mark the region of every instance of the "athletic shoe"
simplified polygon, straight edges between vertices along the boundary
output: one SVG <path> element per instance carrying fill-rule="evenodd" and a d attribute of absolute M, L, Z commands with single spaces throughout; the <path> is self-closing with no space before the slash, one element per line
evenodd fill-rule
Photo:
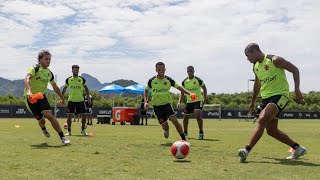
<path fill-rule="evenodd" d="M 199 138 L 197 139 L 202 140 L 204 139 L 204 135 L 205 134 L 201 133 L 199 134 Z"/>
<path fill-rule="evenodd" d="M 69 145 L 71 143 L 70 140 L 69 141 L 66 137 L 62 137 L 61 139 L 62 141 L 65 145 Z"/>
<path fill-rule="evenodd" d="M 69 136 L 71 136 L 72 135 L 71 131 L 69 131 L 64 135 Z"/>
<path fill-rule="evenodd" d="M 169 137 L 169 130 L 165 131 L 164 132 L 164 137 L 167 138 Z"/>
<path fill-rule="evenodd" d="M 238 154 L 240 162 L 240 163 L 244 163 L 249 153 L 246 149 L 240 149 L 238 150 Z"/>
<path fill-rule="evenodd" d="M 42 130 L 43 134 L 48 138 L 50 138 L 50 134 L 47 130 L 46 128 L 46 130 Z"/>
<path fill-rule="evenodd" d="M 85 135 L 86 137 L 88 134 L 85 129 L 81 131 L 81 134 Z"/>
<path fill-rule="evenodd" d="M 300 157 L 301 156 L 305 155 L 307 153 L 307 149 L 302 146 L 299 146 L 296 150 L 292 152 L 290 156 L 285 159 L 296 159 Z"/>

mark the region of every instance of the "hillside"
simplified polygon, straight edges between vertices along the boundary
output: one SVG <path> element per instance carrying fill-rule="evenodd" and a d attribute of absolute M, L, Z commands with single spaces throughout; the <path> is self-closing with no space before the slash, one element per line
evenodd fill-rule
<path fill-rule="evenodd" d="M 13 80 L 13 81 L 0 77 L 0 95 L 4 95 L 11 94 L 18 97 L 22 97 L 23 95 L 24 81 L 23 79 L 17 80 Z M 102 83 L 96 78 L 88 74 L 84 73 L 80 75 L 88 81 L 86 83 L 89 89 L 90 90 L 94 90 L 98 91 L 99 90 L 105 86 L 109 84 L 116 84 L 125 87 L 130 85 L 137 84 L 137 83 L 131 80 L 123 80 L 125 79 L 116 80 L 110 83 Z"/>

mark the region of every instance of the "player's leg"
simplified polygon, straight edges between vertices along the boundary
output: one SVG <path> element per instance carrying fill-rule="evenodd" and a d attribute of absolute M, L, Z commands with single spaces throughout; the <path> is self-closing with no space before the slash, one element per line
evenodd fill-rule
<path fill-rule="evenodd" d="M 202 140 L 204 137 L 203 126 L 202 111 L 200 109 L 196 109 L 194 112 L 195 116 L 197 120 L 197 122 L 199 129 L 199 140 Z"/>
<path fill-rule="evenodd" d="M 260 114 L 259 119 L 249 141 L 248 146 L 251 148 L 253 148 L 255 144 L 256 144 L 263 134 L 264 130 L 269 123 L 273 120 L 278 113 L 278 108 L 273 103 L 269 103 L 262 111 Z"/>
<path fill-rule="evenodd" d="M 272 102 L 276 105 L 279 110 L 279 112 L 275 118 L 267 124 L 266 128 L 268 135 L 269 135 L 281 142 L 288 145 L 289 146 L 295 151 L 293 152 L 292 152 L 291 156 L 287 157 L 287 159 L 295 159 L 307 153 L 307 151 L 304 147 L 299 145 L 298 143 L 294 141 L 284 132 L 278 129 L 278 120 L 279 114 L 285 107 L 288 101 L 288 98 L 284 96 L 279 96 L 275 98 L 274 98 Z"/>
<path fill-rule="evenodd" d="M 92 110 L 90 107 L 89 112 L 89 114 L 87 116 L 88 122 L 89 120 L 89 125 L 93 125 L 92 120 Z"/>
<path fill-rule="evenodd" d="M 194 105 L 194 112 L 197 122 L 199 129 L 199 138 L 197 139 L 202 140 L 204 137 L 203 126 L 202 111 L 202 102 L 198 101 L 199 102 L 195 102 Z"/>
<path fill-rule="evenodd" d="M 88 135 L 86 131 L 86 118 L 85 113 L 86 115 L 85 103 L 83 102 L 77 102 L 76 105 L 76 112 L 79 113 L 78 116 L 79 117 L 81 116 L 82 121 L 81 122 L 82 126 L 81 124 L 81 134 L 86 135 Z"/>
<path fill-rule="evenodd" d="M 189 119 L 190 115 L 188 114 L 184 114 L 183 121 L 183 128 L 185 136 L 188 136 L 188 129 Z"/>
<path fill-rule="evenodd" d="M 167 138 L 169 137 L 169 126 L 167 122 L 167 118 L 165 113 L 165 109 L 164 106 L 154 106 L 153 109 L 154 107 L 154 112 L 157 118 L 159 123 L 162 127 L 162 128 L 164 131 L 164 137 Z"/>
<path fill-rule="evenodd" d="M 144 117 L 145 116 L 141 115 L 141 121 L 140 125 L 143 125 Z"/>
<path fill-rule="evenodd" d="M 190 115 L 193 113 L 194 109 L 194 104 L 192 103 L 187 103 L 185 108 L 184 111 L 183 126 L 185 136 L 188 136 L 188 127 Z"/>
<path fill-rule="evenodd" d="M 50 106 L 48 102 L 47 101 L 46 97 L 43 99 L 39 100 L 35 103 L 30 103 L 26 98 L 25 100 L 25 104 L 27 108 L 34 116 L 38 121 L 38 123 L 40 127 L 41 128 L 44 135 L 48 138 L 50 137 L 50 133 L 47 130 L 45 124 L 46 122 L 42 113 L 43 110 L 46 109 L 50 109 Z"/>
<path fill-rule="evenodd" d="M 65 134 L 71 136 L 72 132 L 71 134 L 72 117 L 76 117 L 77 116 L 73 113 L 75 113 L 76 105 L 74 102 L 68 101 L 67 110 L 67 114 L 66 112 L 67 118 L 68 132 Z"/>
<path fill-rule="evenodd" d="M 187 140 L 182 127 L 177 118 L 176 115 L 173 115 L 169 118 L 170 120 L 174 125 L 182 140 L 188 141 Z"/>
<path fill-rule="evenodd" d="M 60 138 L 64 144 L 68 145 L 69 143 L 70 145 L 70 142 L 64 135 L 61 128 L 59 123 L 55 117 L 53 115 L 51 110 L 46 110 L 42 112 L 44 116 L 45 117 L 49 120 L 52 126 L 56 131 L 59 134 Z"/>
<path fill-rule="evenodd" d="M 263 134 L 264 130 L 269 122 L 273 120 L 278 113 L 278 109 L 276 105 L 272 103 L 270 103 L 266 105 L 266 106 L 261 112 L 258 120 L 249 141 L 247 146 L 245 148 L 241 149 L 238 150 L 238 153 L 239 159 L 241 163 L 245 162 L 246 159 L 248 155 L 251 150 L 261 137 Z"/>
<path fill-rule="evenodd" d="M 147 121 L 148 121 L 147 115 L 144 115 L 145 119 L 145 125 L 147 125 Z"/>
<path fill-rule="evenodd" d="M 166 121 L 161 124 L 162 128 L 164 131 L 164 137 L 167 138 L 169 137 L 169 126 L 167 121 Z"/>

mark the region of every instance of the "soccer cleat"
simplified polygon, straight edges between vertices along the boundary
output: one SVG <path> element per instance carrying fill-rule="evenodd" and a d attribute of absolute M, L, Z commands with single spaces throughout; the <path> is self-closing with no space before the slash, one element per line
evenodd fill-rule
<path fill-rule="evenodd" d="M 201 133 L 199 134 L 199 138 L 197 139 L 202 140 L 204 139 L 204 135 L 205 134 Z"/>
<path fill-rule="evenodd" d="M 292 154 L 285 159 L 296 159 L 300 157 L 301 156 L 305 155 L 307 153 L 307 149 L 302 146 L 299 146 L 298 148 L 291 153 Z"/>
<path fill-rule="evenodd" d="M 186 131 L 184 131 L 184 135 L 187 136 L 188 136 L 188 132 Z"/>
<path fill-rule="evenodd" d="M 164 130 L 164 137 L 167 138 L 169 137 L 169 130 L 165 131 L 167 130 Z"/>
<path fill-rule="evenodd" d="M 64 135 L 69 136 L 71 136 L 72 135 L 71 131 L 69 131 Z"/>
<path fill-rule="evenodd" d="M 68 145 L 71 143 L 70 140 L 69 141 L 66 137 L 62 137 L 61 139 L 63 143 L 63 144 Z"/>
<path fill-rule="evenodd" d="M 240 163 L 244 163 L 249 153 L 246 149 L 240 149 L 238 150 L 238 154 L 240 162 Z"/>
<path fill-rule="evenodd" d="M 81 134 L 85 135 L 86 137 L 88 134 L 85 129 L 81 131 Z"/>
<path fill-rule="evenodd" d="M 43 134 L 48 138 L 50 138 L 50 133 L 46 130 L 42 130 Z"/>

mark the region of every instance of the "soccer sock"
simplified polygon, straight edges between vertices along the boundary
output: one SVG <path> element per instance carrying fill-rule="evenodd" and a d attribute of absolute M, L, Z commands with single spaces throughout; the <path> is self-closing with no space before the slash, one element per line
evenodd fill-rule
<path fill-rule="evenodd" d="M 184 134 L 187 134 L 188 132 L 189 131 L 184 131 Z"/>
<path fill-rule="evenodd" d="M 64 137 L 65 137 L 62 131 L 59 133 L 58 133 L 61 139 Z"/>
<path fill-rule="evenodd" d="M 71 128 L 68 128 L 68 131 L 71 132 Z"/>
<path fill-rule="evenodd" d="M 248 152 L 250 152 L 252 148 L 248 145 L 246 145 L 245 148 Z"/>
<path fill-rule="evenodd" d="M 186 138 L 184 133 L 180 134 L 181 139 L 186 141 Z"/>
<path fill-rule="evenodd" d="M 83 130 L 86 128 L 84 127 L 80 128 Z"/>
<path fill-rule="evenodd" d="M 203 131 L 199 131 L 199 134 L 204 134 Z"/>
<path fill-rule="evenodd" d="M 40 129 L 45 130 L 46 130 L 46 127 L 44 126 Z"/>
<path fill-rule="evenodd" d="M 300 145 L 296 143 L 291 147 L 295 150 L 300 146 Z"/>

